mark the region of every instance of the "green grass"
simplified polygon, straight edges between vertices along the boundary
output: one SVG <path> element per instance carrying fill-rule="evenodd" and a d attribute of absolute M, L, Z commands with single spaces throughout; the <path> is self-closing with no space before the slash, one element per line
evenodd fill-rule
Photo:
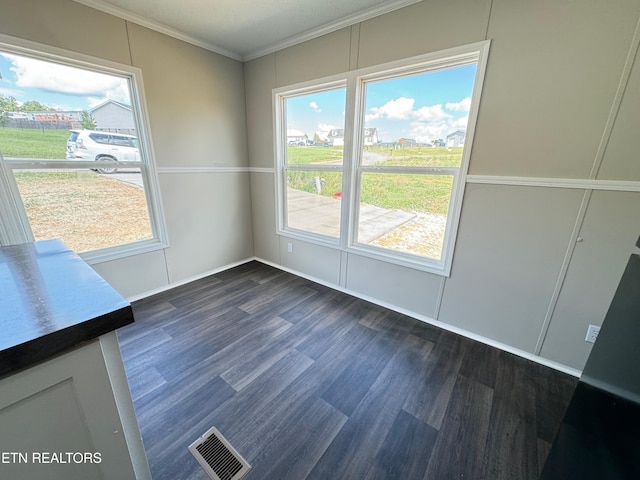
<path fill-rule="evenodd" d="M 419 166 L 442 167 L 456 167 L 460 165 L 462 156 L 462 148 L 430 147 L 407 147 L 396 149 L 385 147 L 371 147 L 366 150 L 367 154 L 380 157 L 380 161 L 376 164 L 382 166 Z M 307 147 L 287 146 L 287 160 L 289 164 L 307 164 L 333 162 L 343 159 L 343 147 Z"/>
<path fill-rule="evenodd" d="M 453 176 L 441 175 L 390 174 L 371 173 L 363 173 L 361 201 L 382 208 L 447 214 L 453 179 Z M 385 157 L 376 166 L 410 166 L 459 167 L 462 156 L 462 148 L 452 148 L 408 147 L 397 149 L 374 147 L 367 151 Z M 335 172 L 318 171 L 313 172 L 289 170 L 288 175 L 289 187 L 317 194 L 313 179 L 318 175 L 326 181 L 320 195 L 331 197 L 341 191 L 342 174 Z M 307 164 L 331 162 L 342 158 L 342 147 L 300 147 L 288 146 L 288 160 L 290 164 Z"/>
<path fill-rule="evenodd" d="M 287 162 L 290 164 L 306 164 L 332 162 L 341 160 L 343 157 L 343 147 L 309 147 L 287 146 Z"/>
<path fill-rule="evenodd" d="M 361 201 L 368 204 L 384 208 L 408 211 L 416 211 L 443 214 L 447 214 L 453 179 L 453 176 L 407 175 L 394 174 L 364 173 L 362 180 L 362 186 Z"/>
<path fill-rule="evenodd" d="M 69 130 L 48 130 L 9 128 L 0 128 L 0 152 L 4 157 L 27 158 L 58 159 L 64 159 L 66 155 L 66 142 L 69 135 Z"/>
<path fill-rule="evenodd" d="M 291 170 L 287 172 L 289 186 L 295 189 L 305 191 L 311 193 L 317 193 L 314 178 L 318 176 L 325 181 L 321 193 L 324 196 L 332 197 L 337 193 L 342 191 L 342 174 L 338 172 L 316 171 L 318 172 L 306 171 L 293 171 Z"/>

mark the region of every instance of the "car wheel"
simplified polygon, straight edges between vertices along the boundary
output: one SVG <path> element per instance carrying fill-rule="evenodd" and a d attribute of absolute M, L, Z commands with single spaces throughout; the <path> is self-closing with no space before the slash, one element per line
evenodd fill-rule
<path fill-rule="evenodd" d="M 118 169 L 115 167 L 110 167 L 104 166 L 99 168 L 95 169 L 98 173 L 105 174 L 111 174 L 117 172 Z M 108 157 L 102 156 L 104 157 L 99 157 L 95 160 L 100 161 L 105 161 L 117 162 L 117 159 L 116 159 L 112 157 Z"/>

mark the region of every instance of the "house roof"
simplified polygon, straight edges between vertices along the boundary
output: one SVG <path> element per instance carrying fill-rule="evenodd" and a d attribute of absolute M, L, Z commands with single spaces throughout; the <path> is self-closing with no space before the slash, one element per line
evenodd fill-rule
<path fill-rule="evenodd" d="M 113 104 L 126 110 L 131 112 L 133 108 L 129 105 L 127 105 L 110 99 L 90 109 L 89 112 L 93 112 L 102 108 L 109 104 Z"/>
<path fill-rule="evenodd" d="M 329 131 L 328 138 L 340 138 L 344 137 L 344 129 L 333 129 Z M 364 136 L 367 137 L 371 137 L 377 134 L 377 128 L 373 127 L 368 127 L 364 129 Z"/>
<path fill-rule="evenodd" d="M 448 138 L 456 136 L 465 136 L 466 134 L 466 132 L 461 130 L 458 130 L 454 132 L 446 136 L 448 137 L 445 138 Z"/>

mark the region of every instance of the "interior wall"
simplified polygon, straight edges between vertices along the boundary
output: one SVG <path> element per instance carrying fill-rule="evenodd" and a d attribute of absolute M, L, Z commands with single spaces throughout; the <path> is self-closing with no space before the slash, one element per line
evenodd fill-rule
<path fill-rule="evenodd" d="M 152 143 L 170 246 L 166 249 L 93 265 L 95 269 L 126 297 L 136 296 L 199 276 L 253 256 L 253 237 L 251 221 L 251 202 L 247 147 L 243 64 L 239 62 L 68 0 L 3 0 L 0 21 L 0 33 L 141 68 Z"/>
<path fill-rule="evenodd" d="M 255 60 L 245 63 L 249 153 L 254 214 L 253 223 L 256 256 L 434 322 L 575 373 L 582 369 L 592 345 L 583 341 L 589 324 L 600 325 L 640 229 L 638 204 L 640 172 L 637 161 L 640 94 L 640 66 L 633 62 L 637 48 L 636 26 L 640 17 L 640 1 L 595 2 L 504 0 L 424 1 Z M 307 80 L 487 39 L 492 42 L 479 112 L 451 276 L 447 278 L 324 247 L 295 240 L 292 254 L 282 247 L 293 240 L 276 235 L 275 170 L 271 89 Z"/>
<path fill-rule="evenodd" d="M 2 0 L 1 33 L 141 68 L 170 248 L 93 266 L 127 297 L 193 278 L 252 256 L 277 264 L 492 342 L 575 369 L 582 369 L 592 346 L 583 341 L 588 324 L 600 324 L 639 232 L 640 172 L 637 161 L 640 115 L 640 69 L 635 32 L 640 14 L 640 0 L 601 2 L 502 0 L 427 0 L 243 64 L 68 0 Z M 482 40 L 492 40 L 451 277 L 446 278 L 296 240 L 291 254 L 286 247 L 290 239 L 276 235 L 272 88 Z"/>

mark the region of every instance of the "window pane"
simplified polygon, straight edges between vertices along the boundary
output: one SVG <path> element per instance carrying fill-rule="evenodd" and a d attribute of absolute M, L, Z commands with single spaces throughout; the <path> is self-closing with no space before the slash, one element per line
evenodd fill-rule
<path fill-rule="evenodd" d="M 286 213 L 286 225 L 291 228 L 302 230 L 328 236 L 339 238 L 340 234 L 340 224 L 342 177 L 341 172 L 317 171 L 303 171 L 287 170 Z"/>
<path fill-rule="evenodd" d="M 461 66 L 366 83 L 365 104 L 365 127 L 362 133 L 363 165 L 417 166 L 460 167 L 476 71 L 476 64 Z"/>
<path fill-rule="evenodd" d="M 75 251 L 80 252 L 115 246 L 135 241 L 153 238 L 144 191 L 141 187 L 122 181 L 116 176 L 106 176 L 90 170 L 63 170 L 47 171 L 15 170 L 15 177 L 35 239 L 40 240 L 59 238 Z M 141 173 L 130 173 L 135 177 Z"/>
<path fill-rule="evenodd" d="M 328 164 L 341 165 L 343 160 L 344 132 L 344 119 L 346 92 L 343 88 L 286 98 L 286 136 L 287 149 L 286 164 Z"/>
<path fill-rule="evenodd" d="M 359 220 L 357 238 L 357 243 L 377 246 L 400 252 L 436 259 L 441 259 L 450 199 L 454 180 L 454 176 L 426 175 L 383 174 L 366 172 L 362 174 L 361 187 L 361 200 L 359 208 Z"/>
<path fill-rule="evenodd" d="M 0 150 L 5 158 L 21 159 L 70 160 L 94 161 L 102 157 L 107 157 L 121 161 L 138 161 L 140 157 L 134 142 L 137 133 L 128 77 L 98 72 L 0 50 L 0 68 L 4 88 L 0 93 Z"/>
<path fill-rule="evenodd" d="M 48 57 L 46 53 L 15 53 L 11 47 L 0 49 L 0 69 L 4 88 L 0 91 L 0 151 L 14 174 L 20 195 L 15 204 L 23 203 L 31 229 L 36 240 L 60 238 L 78 252 L 121 246 L 144 240 L 153 240 L 137 247 L 151 247 L 163 237 L 162 219 L 155 215 L 151 219 L 147 198 L 155 198 L 154 185 L 145 184 L 153 168 L 150 157 L 141 154 L 138 136 L 140 113 L 132 95 L 136 72 L 125 65 L 120 73 L 110 67 L 108 73 L 104 73 L 99 64 L 92 68 L 87 64 L 77 65 L 74 60 Z M 24 222 L 18 208 L 8 214 Z M 118 256 L 120 252 L 116 249 L 108 253 Z M 81 165 L 77 162 L 92 162 Z"/>

